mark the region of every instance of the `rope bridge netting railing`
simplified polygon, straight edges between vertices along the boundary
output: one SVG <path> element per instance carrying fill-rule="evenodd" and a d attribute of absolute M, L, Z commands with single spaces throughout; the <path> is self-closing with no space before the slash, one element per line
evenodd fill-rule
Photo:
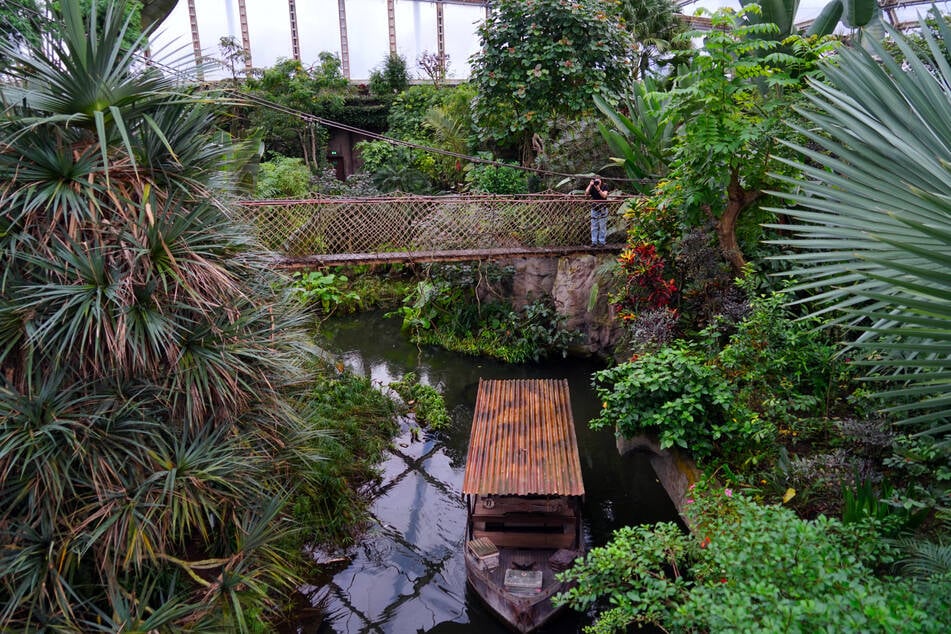
<path fill-rule="evenodd" d="M 305 200 L 242 201 L 237 208 L 238 220 L 250 225 L 266 248 L 289 257 L 322 254 L 465 250 L 535 247 L 566 247 L 588 245 L 590 240 L 589 216 L 593 203 L 583 196 L 538 194 L 519 196 L 466 195 L 452 196 L 406 196 L 359 198 L 324 198 Z M 624 199 L 604 200 L 612 227 L 618 230 L 623 219 L 617 211 Z"/>

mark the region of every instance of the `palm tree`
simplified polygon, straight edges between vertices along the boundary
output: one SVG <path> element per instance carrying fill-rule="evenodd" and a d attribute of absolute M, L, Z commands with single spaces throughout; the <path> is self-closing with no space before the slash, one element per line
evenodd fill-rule
<path fill-rule="evenodd" d="M 636 62 L 634 70 L 635 79 L 644 79 L 652 75 L 662 74 L 658 69 L 671 61 L 671 52 L 678 47 L 677 35 L 686 29 L 678 16 L 678 9 L 673 0 L 622 0 L 619 6 L 619 11 L 625 22 L 625 28 L 633 35 Z"/>
<path fill-rule="evenodd" d="M 803 155 L 800 161 L 785 161 L 801 170 L 804 178 L 779 177 L 790 185 L 790 192 L 777 194 L 795 203 L 794 209 L 775 210 L 799 222 L 777 226 L 793 235 L 778 242 L 796 251 L 783 257 L 795 265 L 790 274 L 802 282 L 800 289 L 813 289 L 817 313 L 835 314 L 837 322 L 850 324 L 858 335 L 850 345 L 869 369 L 869 378 L 886 382 L 880 393 L 905 423 L 942 439 L 951 428 L 951 214 L 951 67 L 941 54 L 940 42 L 951 43 L 951 29 L 939 19 L 939 36 L 932 35 L 923 23 L 921 31 L 930 48 L 930 56 L 918 56 L 899 33 L 888 30 L 906 59 L 901 64 L 871 37 L 866 41 L 871 53 L 857 47 L 841 51 L 837 64 L 825 66 L 828 83 L 812 83 L 811 109 L 803 113 L 811 125 L 798 130 L 814 144 L 811 148 L 789 144 Z"/>
<path fill-rule="evenodd" d="M 0 42 L 0 53 L 10 58 L 16 83 L 0 86 L 4 108 L 0 120 L 0 543 L 0 630 L 126 631 L 245 630 L 245 612 L 260 609 L 289 581 L 274 528 L 291 474 L 301 463 L 301 427 L 283 398 L 287 387 L 300 380 L 302 337 L 276 281 L 244 232 L 230 221 L 227 201 L 243 151 L 220 134 L 206 96 L 184 90 L 175 80 L 141 61 L 147 31 L 130 48 L 122 43 L 130 27 L 119 3 L 111 3 L 100 20 L 94 12 L 84 21 L 78 0 L 63 0 L 57 30 L 40 46 L 15 48 Z"/>

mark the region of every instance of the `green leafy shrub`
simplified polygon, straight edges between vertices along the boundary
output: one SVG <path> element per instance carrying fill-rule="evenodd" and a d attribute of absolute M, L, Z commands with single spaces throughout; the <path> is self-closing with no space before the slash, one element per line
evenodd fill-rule
<path fill-rule="evenodd" d="M 451 91 L 440 89 L 428 84 L 411 86 L 395 97 L 391 106 L 388 118 L 388 136 L 403 139 L 417 138 L 423 129 L 427 113 L 434 107 L 442 105 L 446 100 Z"/>
<path fill-rule="evenodd" d="M 768 438 L 773 430 L 757 416 L 741 407 L 734 398 L 733 387 L 715 364 L 686 342 L 680 341 L 656 351 L 635 356 L 632 361 L 595 373 L 594 386 L 604 405 L 601 415 L 589 423 L 593 429 L 616 428 L 624 436 L 634 436 L 646 432 L 658 433 L 662 449 L 676 446 L 688 449 L 699 457 L 710 456 L 716 445 L 724 443 L 739 445 Z"/>
<path fill-rule="evenodd" d="M 513 168 L 504 166 L 475 164 L 466 171 L 466 181 L 474 192 L 507 195 L 528 193 L 528 180 L 526 172 Z"/>
<path fill-rule="evenodd" d="M 372 94 L 377 96 L 391 98 L 407 89 L 409 85 L 409 77 L 406 59 L 397 53 L 390 53 L 384 60 L 381 68 L 374 69 L 370 74 L 369 87 Z"/>
<path fill-rule="evenodd" d="M 393 154 L 394 150 L 394 146 L 386 141 L 361 141 L 354 145 L 356 151 L 358 152 L 363 163 L 363 169 L 371 174 L 379 170 L 389 161 Z"/>
<path fill-rule="evenodd" d="M 907 511 L 918 512 L 928 511 L 943 514 L 951 514 L 951 447 L 930 437 L 904 435 L 897 438 L 893 446 L 894 453 L 883 460 L 894 480 L 902 485 L 894 491 L 888 503 L 901 507 Z"/>
<path fill-rule="evenodd" d="M 384 141 L 360 141 L 355 147 L 363 161 L 363 170 L 368 173 L 375 187 L 382 192 L 400 191 L 414 193 L 428 193 L 431 189 L 431 183 L 420 167 L 430 159 L 424 151 L 402 146 L 396 146 Z"/>
<path fill-rule="evenodd" d="M 261 199 L 292 198 L 301 198 L 307 196 L 310 192 L 312 174 L 310 169 L 305 165 L 303 159 L 277 155 L 272 160 L 260 163 L 258 177 L 255 186 L 255 197 Z"/>
<path fill-rule="evenodd" d="M 826 414 L 835 383 L 837 368 L 834 347 L 828 333 L 817 330 L 818 320 L 796 320 L 787 306 L 791 296 L 780 291 L 768 295 L 752 298 L 750 313 L 738 324 L 736 332 L 730 336 L 728 343 L 718 355 L 718 363 L 730 381 L 741 386 L 748 405 L 778 419 L 791 412 L 818 415 Z"/>
<path fill-rule="evenodd" d="M 581 611 L 600 603 L 610 606 L 586 632 L 624 632 L 631 623 L 654 624 L 669 632 L 828 632 L 945 632 L 951 625 L 949 610 L 929 610 L 930 598 L 951 590 L 948 578 L 933 578 L 928 581 L 939 586 L 920 598 L 919 586 L 908 580 L 876 577 L 875 567 L 892 559 L 872 523 L 848 526 L 823 516 L 811 521 L 801 519 L 791 510 L 781 506 L 763 506 L 729 489 L 720 489 L 688 498 L 685 511 L 694 534 L 682 533 L 677 526 L 669 523 L 620 529 L 606 546 L 593 549 L 584 560 L 561 576 L 578 584 L 557 600 Z"/>
<path fill-rule="evenodd" d="M 557 352 L 563 356 L 567 355 L 567 348 L 579 339 L 579 333 L 565 328 L 566 317 L 558 313 L 550 299 L 536 300 L 517 311 L 510 313 L 507 323 L 489 323 L 490 329 L 502 328 L 500 337 L 503 348 L 511 349 L 502 359 L 512 362 L 538 361 Z"/>
<path fill-rule="evenodd" d="M 318 271 L 312 271 L 304 273 L 294 273 L 293 289 L 297 298 L 304 304 L 317 304 L 324 313 L 329 314 L 342 305 L 354 309 L 361 299 L 355 292 L 345 290 L 341 287 L 348 282 L 348 278 L 343 275 Z"/>
<path fill-rule="evenodd" d="M 701 344 L 676 341 L 654 352 L 648 345 L 628 363 L 595 374 L 595 387 L 606 406 L 600 417 L 591 422 L 594 429 L 615 425 L 620 434 L 658 433 L 662 447 L 678 446 L 691 450 L 698 458 L 730 454 L 742 462 L 758 463 L 763 455 L 772 452 L 781 437 L 791 442 L 828 434 L 830 425 L 825 418 L 838 403 L 848 379 L 839 370 L 828 334 L 816 329 L 814 320 L 796 320 L 785 304 L 789 297 L 781 292 L 752 299 L 749 310 L 720 350 L 721 324 L 717 322 L 701 332 Z M 632 302 L 636 296 L 647 296 L 639 302 L 650 306 L 654 285 L 636 291 L 625 291 L 626 307 L 640 305 Z M 665 281 L 657 274 L 649 278 L 650 267 L 630 267 L 642 279 Z"/>
<path fill-rule="evenodd" d="M 451 418 L 445 404 L 443 396 L 435 387 L 420 383 L 416 374 L 411 372 L 404 375 L 400 381 L 390 383 L 389 387 L 397 393 L 416 416 L 416 420 L 422 425 L 428 426 L 434 429 L 440 429 L 449 425 Z"/>

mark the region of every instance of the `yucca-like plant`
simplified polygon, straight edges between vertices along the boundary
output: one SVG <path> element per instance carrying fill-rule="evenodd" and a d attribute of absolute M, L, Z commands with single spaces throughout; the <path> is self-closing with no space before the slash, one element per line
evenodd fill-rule
<path fill-rule="evenodd" d="M 85 22 L 77 0 L 62 0 L 62 13 L 44 45 L 24 51 L 0 44 L 17 82 L 0 86 L 0 456 L 0 630 L 113 631 L 240 630 L 291 580 L 276 544 L 286 481 L 299 481 L 298 467 L 304 462 L 299 421 L 284 401 L 285 390 L 299 379 L 304 339 L 266 263 L 228 216 L 229 175 L 243 153 L 218 133 L 208 98 L 186 90 L 141 57 L 145 35 L 130 49 L 122 43 L 129 28 L 117 3 L 98 22 L 95 12 Z"/>
<path fill-rule="evenodd" d="M 906 59 L 900 63 L 872 38 L 866 42 L 871 52 L 857 48 L 841 50 L 836 63 L 825 65 L 826 83 L 814 82 L 808 97 L 813 106 L 802 113 L 813 126 L 796 130 L 811 140 L 813 147 L 791 145 L 803 155 L 800 161 L 785 161 L 802 171 L 803 178 L 779 177 L 789 184 L 789 192 L 776 194 L 795 204 L 792 209 L 774 210 L 798 221 L 778 227 L 792 236 L 779 242 L 792 252 L 783 257 L 794 266 L 790 274 L 802 281 L 800 288 L 812 290 L 817 313 L 831 314 L 837 322 L 850 325 L 858 335 L 850 344 L 858 363 L 868 367 L 868 378 L 884 382 L 880 394 L 902 421 L 916 430 L 946 439 L 951 426 L 951 68 L 939 49 L 940 40 L 951 45 L 951 30 L 939 19 L 940 36 L 934 37 L 922 23 L 922 33 L 932 54 L 919 58 L 898 32 L 889 31 Z"/>

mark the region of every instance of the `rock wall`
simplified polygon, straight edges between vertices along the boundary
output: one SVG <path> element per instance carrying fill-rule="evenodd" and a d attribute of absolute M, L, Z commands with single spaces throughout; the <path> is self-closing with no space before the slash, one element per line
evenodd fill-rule
<path fill-rule="evenodd" d="M 632 438 L 617 436 L 616 443 L 620 456 L 632 451 L 644 451 L 648 453 L 651 465 L 659 481 L 674 505 L 686 526 L 692 530 L 693 528 L 684 514 L 684 507 L 689 497 L 689 487 L 700 479 L 701 474 L 692 458 L 677 448 L 661 449 L 658 438 L 647 433 Z"/>
<path fill-rule="evenodd" d="M 584 335 L 575 352 L 580 353 L 610 355 L 618 339 L 620 331 L 613 317 L 613 309 L 609 303 L 606 285 L 610 277 L 603 269 L 617 257 L 611 253 L 596 254 L 580 254 L 558 257 L 529 257 L 517 258 L 509 262 L 515 269 L 512 294 L 513 304 L 519 308 L 543 296 L 552 296 L 557 311 L 567 317 L 566 327 L 580 331 Z"/>

